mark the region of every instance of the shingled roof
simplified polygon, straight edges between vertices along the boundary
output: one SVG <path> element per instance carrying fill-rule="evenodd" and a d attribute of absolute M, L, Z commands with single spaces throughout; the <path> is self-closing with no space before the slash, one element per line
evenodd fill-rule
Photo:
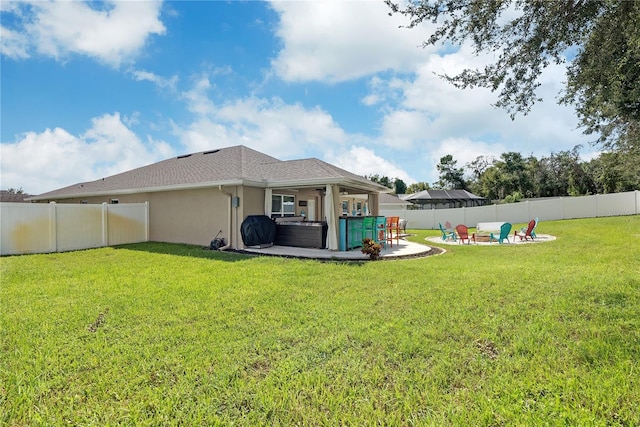
<path fill-rule="evenodd" d="M 342 184 L 372 191 L 384 191 L 385 188 L 367 179 L 314 158 L 298 160 L 283 161 L 244 146 L 235 146 L 189 154 L 179 156 L 101 179 L 76 184 L 31 197 L 30 200 L 41 200 L 61 198 L 84 197 L 107 194 L 124 194 L 142 192 L 208 187 L 223 185 L 246 185 L 264 187 L 307 185 Z"/>

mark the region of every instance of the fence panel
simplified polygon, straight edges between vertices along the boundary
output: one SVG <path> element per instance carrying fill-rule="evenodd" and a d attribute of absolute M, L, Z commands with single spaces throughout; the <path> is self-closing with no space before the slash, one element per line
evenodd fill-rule
<path fill-rule="evenodd" d="M 598 201 L 597 197 L 568 197 L 564 198 L 561 198 L 562 202 L 562 217 L 566 219 L 593 217 L 597 217 L 597 205 Z"/>
<path fill-rule="evenodd" d="M 141 209 L 145 204 L 115 204 L 113 205 L 108 205 L 107 221 L 108 239 L 109 245 L 114 245 L 146 241 L 148 240 L 148 228 L 146 225 L 148 221 L 147 213 L 146 209 Z"/>
<path fill-rule="evenodd" d="M 60 204 L 0 203 L 0 255 L 8 255 L 76 250 L 112 245 L 148 241 L 149 232 L 148 203 L 114 205 Z"/>
<path fill-rule="evenodd" d="M 597 198 L 597 216 L 631 215 L 639 212 L 636 210 L 634 213 L 634 207 L 638 193 L 638 191 L 633 192 L 617 193 L 593 196 Z"/>
<path fill-rule="evenodd" d="M 439 229 L 439 224 L 445 225 L 446 222 L 450 222 L 453 227 L 454 227 L 458 224 L 464 223 L 466 214 L 467 208 L 460 208 L 458 209 L 436 209 L 434 213 L 434 229 Z"/>
<path fill-rule="evenodd" d="M 103 245 L 102 232 L 102 206 L 93 204 L 76 205 L 72 204 L 55 204 L 57 222 L 55 223 L 57 239 L 56 251 L 66 251 L 100 247 Z"/>
<path fill-rule="evenodd" d="M 55 251 L 55 231 L 52 227 L 51 215 L 55 211 L 47 205 L 38 205 L 26 203 L 0 203 L 0 254 L 19 254 Z"/>
<path fill-rule="evenodd" d="M 518 203 L 453 209 L 407 210 L 380 210 L 381 215 L 389 216 L 394 215 L 408 220 L 408 228 L 421 229 L 438 229 L 438 222 L 443 224 L 448 220 L 452 225 L 463 224 L 473 228 L 480 222 L 508 221 L 514 223 L 527 223 L 530 219 L 538 217 L 540 221 L 546 221 L 567 219 L 640 214 L 640 190 L 630 192 L 578 197 L 564 197 L 527 201 Z"/>
<path fill-rule="evenodd" d="M 486 206 L 477 207 L 469 208 L 464 208 L 465 216 L 463 220 L 456 223 L 463 224 L 470 226 L 475 226 L 479 222 L 490 222 L 494 221 L 497 214 L 497 209 L 496 205 L 490 205 Z M 447 212 L 443 212 L 443 214 L 450 214 Z M 448 212 L 454 209 L 447 209 Z"/>

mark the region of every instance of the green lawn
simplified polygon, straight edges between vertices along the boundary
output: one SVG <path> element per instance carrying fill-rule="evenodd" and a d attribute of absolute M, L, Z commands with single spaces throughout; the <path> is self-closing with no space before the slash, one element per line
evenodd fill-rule
<path fill-rule="evenodd" d="M 445 246 L 447 253 L 429 258 L 356 263 L 321 262 L 212 252 L 191 246 L 149 243 L 68 253 L 7 257 L 1 259 L 0 425 L 204 425 L 382 425 L 487 426 L 510 425 L 640 426 L 640 216 L 541 222 L 536 231 L 558 237 L 552 242 L 531 245 Z M 417 243 L 440 231 L 414 230 Z"/>

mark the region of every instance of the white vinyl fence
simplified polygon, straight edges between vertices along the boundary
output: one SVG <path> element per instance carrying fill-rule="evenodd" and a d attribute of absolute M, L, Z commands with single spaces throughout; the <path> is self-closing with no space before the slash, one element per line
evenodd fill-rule
<path fill-rule="evenodd" d="M 541 221 L 546 221 L 579 218 L 586 218 L 640 214 L 640 190 L 629 192 L 577 197 L 565 197 L 477 207 L 446 209 L 418 210 L 390 209 L 380 209 L 380 215 L 389 216 L 399 216 L 408 221 L 407 227 L 411 229 L 439 229 L 439 223 L 444 224 L 448 221 L 454 226 L 458 224 L 464 224 L 470 227 L 474 227 L 480 222 L 496 222 L 501 221 L 515 223 L 525 223 L 536 217 Z"/>
<path fill-rule="evenodd" d="M 59 252 L 146 241 L 149 239 L 149 203 L 123 204 L 70 204 L 0 203 L 0 255 Z"/>

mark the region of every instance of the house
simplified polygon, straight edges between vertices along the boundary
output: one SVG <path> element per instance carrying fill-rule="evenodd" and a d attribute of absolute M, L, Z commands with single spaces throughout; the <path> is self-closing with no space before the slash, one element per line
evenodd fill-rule
<path fill-rule="evenodd" d="M 441 209 L 483 206 L 491 203 L 490 199 L 484 198 L 473 194 L 465 190 L 425 190 L 414 194 L 400 195 L 399 197 L 403 200 L 410 202 L 414 205 L 414 209 Z"/>
<path fill-rule="evenodd" d="M 402 199 L 397 195 L 393 194 L 380 194 L 379 199 L 379 207 L 381 211 L 390 210 L 388 211 L 406 210 L 414 205 L 410 202 Z"/>
<path fill-rule="evenodd" d="M 326 248 L 338 250 L 339 217 L 343 214 L 343 201 L 351 212 L 357 209 L 357 202 L 368 214 L 378 214 L 378 195 L 392 190 L 315 158 L 283 161 L 241 145 L 179 156 L 115 175 L 88 182 L 83 182 L 31 197 L 29 201 L 67 203 L 149 203 L 149 237 L 151 241 L 157 241 L 206 245 L 220 232 L 220 237 L 224 237 L 228 248 L 244 249 L 240 225 L 248 215 L 267 215 L 271 217 L 301 217 L 308 221 L 327 221 Z"/>

